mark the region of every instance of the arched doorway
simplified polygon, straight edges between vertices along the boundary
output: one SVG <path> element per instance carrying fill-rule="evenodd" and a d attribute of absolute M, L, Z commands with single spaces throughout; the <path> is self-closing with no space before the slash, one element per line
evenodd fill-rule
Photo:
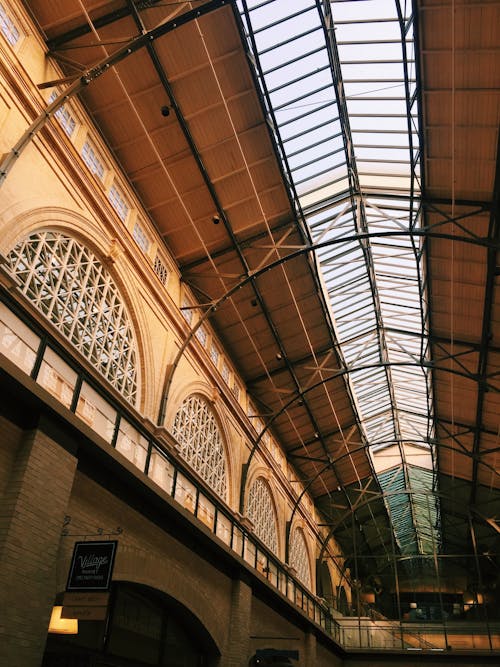
<path fill-rule="evenodd" d="M 78 635 L 55 635 L 49 634 L 42 667 L 209 667 L 215 664 L 219 653 L 213 640 L 199 621 L 188 609 L 159 591 L 145 586 L 117 581 L 112 590 L 108 617 L 106 621 L 80 621 Z"/>

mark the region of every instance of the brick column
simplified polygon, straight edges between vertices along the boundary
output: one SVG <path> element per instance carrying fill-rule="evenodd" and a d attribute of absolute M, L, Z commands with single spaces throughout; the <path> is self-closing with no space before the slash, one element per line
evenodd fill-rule
<path fill-rule="evenodd" d="M 316 645 L 316 637 L 314 633 L 310 631 L 305 632 L 304 645 L 304 667 L 316 667 L 317 656 Z"/>
<path fill-rule="evenodd" d="M 228 638 L 225 650 L 220 663 L 221 667 L 243 667 L 247 665 L 249 660 L 250 640 L 251 607 L 252 605 L 252 591 L 250 586 L 240 579 L 233 580 L 231 596 L 231 609 L 229 625 Z"/>
<path fill-rule="evenodd" d="M 49 436 L 39 430 L 26 432 L 17 452 L 10 479 L 6 486 L 0 509 L 0 664 L 18 667 L 39 667 L 43 656 L 51 610 L 56 590 L 56 564 L 62 529 L 76 468 L 76 458 L 54 442 Z"/>

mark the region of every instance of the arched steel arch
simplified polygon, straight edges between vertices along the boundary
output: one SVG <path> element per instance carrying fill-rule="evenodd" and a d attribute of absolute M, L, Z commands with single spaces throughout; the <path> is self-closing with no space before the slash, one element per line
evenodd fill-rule
<path fill-rule="evenodd" d="M 266 273 L 300 256 L 328 247 L 341 244 L 351 240 L 368 240 L 372 238 L 393 238 L 409 236 L 423 238 L 433 238 L 465 243 L 498 250 L 498 245 L 487 237 L 467 236 L 459 236 L 444 232 L 436 232 L 429 229 L 415 229 L 411 230 L 379 232 L 362 232 L 339 239 L 334 239 L 306 244 L 284 256 L 270 262 L 266 265 L 252 272 L 239 281 L 219 297 L 207 304 L 201 304 L 206 306 L 206 310 L 189 332 L 174 360 L 165 381 L 162 395 L 159 422 L 160 424 L 165 413 L 165 404 L 168 398 L 173 376 L 186 349 L 197 331 L 211 314 L 232 297 L 239 290 Z"/>
<path fill-rule="evenodd" d="M 374 494 L 368 499 L 360 502 L 356 508 L 356 510 L 365 506 L 377 500 L 383 500 L 392 496 L 401 495 L 410 495 L 418 494 L 432 497 L 439 496 L 441 499 L 453 502 L 453 498 L 446 494 L 438 491 L 426 491 L 420 490 L 416 491 L 410 488 L 405 488 L 392 491 L 386 491 L 379 494 Z M 464 510 L 466 517 L 477 516 L 480 521 L 487 525 L 493 530 L 500 532 L 498 528 L 492 525 L 490 520 L 481 512 L 473 506 L 468 506 Z M 342 516 L 335 525 L 331 527 L 324 541 L 324 545 L 327 545 L 329 540 L 334 537 L 335 531 L 353 515 L 354 511 L 350 508 Z M 410 560 L 413 558 L 421 558 L 422 554 L 412 556 L 412 555 L 405 556 L 405 559 Z M 320 553 L 318 560 L 322 559 L 324 555 L 324 551 L 326 547 L 324 547 Z"/>

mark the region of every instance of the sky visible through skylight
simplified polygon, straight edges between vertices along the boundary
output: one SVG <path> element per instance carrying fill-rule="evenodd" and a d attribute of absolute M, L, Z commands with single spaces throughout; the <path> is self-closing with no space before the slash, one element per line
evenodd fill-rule
<path fill-rule="evenodd" d="M 283 159 L 314 242 L 330 244 L 316 250 L 336 329 L 361 421 L 377 472 L 394 466 L 396 450 L 405 488 L 423 492 L 425 508 L 419 507 L 419 494 L 409 495 L 413 520 L 395 527 L 396 537 L 409 553 L 430 552 L 438 540 L 432 529 L 437 520 L 435 505 L 429 513 L 428 492 L 432 486 L 426 477 L 425 489 L 416 489 L 408 458 L 420 449 L 418 465 L 433 473 L 433 431 L 431 377 L 422 361 L 427 361 L 427 318 L 421 241 L 407 232 L 420 226 L 419 196 L 420 192 L 419 135 L 414 39 L 411 3 L 392 0 L 341 0 L 325 3 L 312 0 L 238 0 L 238 5 L 260 65 L 260 82 L 276 131 Z M 390 501 L 392 475 L 378 478 Z M 424 509 L 428 521 L 421 520 Z"/>

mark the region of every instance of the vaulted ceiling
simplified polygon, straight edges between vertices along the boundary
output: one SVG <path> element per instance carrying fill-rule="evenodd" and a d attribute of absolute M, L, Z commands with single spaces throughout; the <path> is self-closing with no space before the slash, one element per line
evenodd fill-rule
<path fill-rule="evenodd" d="M 268 426 L 276 435 L 345 552 L 358 554 L 360 569 L 381 571 L 396 553 L 412 571 L 438 554 L 469 554 L 459 562 L 464 566 L 497 553 L 500 529 L 499 380 L 500 351 L 498 126 L 500 118 L 499 3 L 425 0 L 419 2 L 287 0 L 182 3 L 88 0 L 26 1 L 45 36 L 49 55 L 61 63 L 71 83 L 86 75 L 79 94 L 200 302 L 201 310 L 217 329 Z"/>

